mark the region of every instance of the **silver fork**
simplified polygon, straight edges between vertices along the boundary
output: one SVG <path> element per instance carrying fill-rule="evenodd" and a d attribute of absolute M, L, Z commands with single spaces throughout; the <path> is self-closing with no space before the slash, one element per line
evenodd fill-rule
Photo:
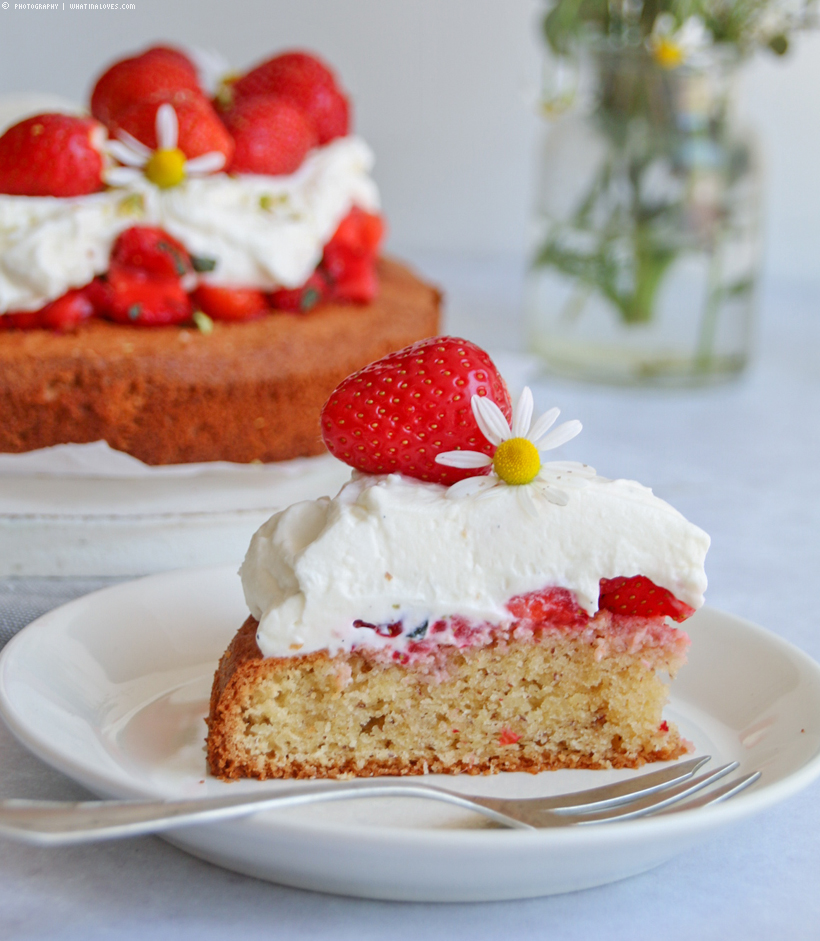
<path fill-rule="evenodd" d="M 604 787 L 545 798 L 510 799 L 469 796 L 432 785 L 403 780 L 356 780 L 305 784 L 267 794 L 257 793 L 182 800 L 111 800 L 80 802 L 10 800 L 0 801 L 0 836 L 37 845 L 61 845 L 148 834 L 186 825 L 208 823 L 268 810 L 318 802 L 368 797 L 400 796 L 438 800 L 478 812 L 504 826 L 525 830 L 594 824 L 692 808 L 727 799 L 758 780 L 760 772 L 750 773 L 712 790 L 697 800 L 680 803 L 738 768 L 736 761 L 696 777 L 695 773 L 711 758 L 707 755 Z"/>

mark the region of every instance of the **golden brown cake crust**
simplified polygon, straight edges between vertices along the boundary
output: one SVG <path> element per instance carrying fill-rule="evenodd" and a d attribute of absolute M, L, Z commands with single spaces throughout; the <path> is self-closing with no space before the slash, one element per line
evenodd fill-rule
<path fill-rule="evenodd" d="M 209 336 L 187 327 L 138 328 L 93 319 L 71 335 L 39 330 L 0 333 L 0 452 L 22 452 L 61 443 L 103 440 L 151 465 L 219 460 L 268 462 L 323 453 L 318 414 L 327 397 L 343 378 L 375 359 L 438 332 L 441 294 L 394 260 L 379 261 L 380 294 L 368 305 L 325 304 L 306 314 L 275 313 L 248 323 L 217 323 Z"/>
<path fill-rule="evenodd" d="M 479 764 L 468 761 L 443 762 L 436 756 L 420 757 L 416 760 L 370 761 L 364 764 L 350 760 L 331 763 L 316 761 L 283 761 L 248 753 L 241 740 L 248 720 L 244 710 L 260 683 L 284 665 L 298 662 L 301 669 L 333 662 L 325 650 L 291 658 L 263 658 L 256 641 L 257 621 L 250 616 L 239 630 L 221 659 L 214 678 L 208 720 L 207 757 L 210 773 L 224 780 L 252 777 L 260 779 L 277 778 L 330 778 L 447 773 L 483 774 L 501 772 L 525 771 L 531 773 L 568 768 L 584 769 L 638 767 L 648 762 L 676 759 L 688 751 L 688 743 L 681 740 L 673 727 L 662 743 L 627 754 L 615 741 L 603 761 L 573 750 L 563 750 L 557 753 L 544 750 L 537 755 L 525 754 L 514 747 Z"/>

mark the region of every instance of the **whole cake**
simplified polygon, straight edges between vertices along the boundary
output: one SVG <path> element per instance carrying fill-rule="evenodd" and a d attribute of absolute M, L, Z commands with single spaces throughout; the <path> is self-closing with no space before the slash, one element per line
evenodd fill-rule
<path fill-rule="evenodd" d="M 281 53 L 241 75 L 221 80 L 211 99 L 195 62 L 180 50 L 159 46 L 114 64 L 98 80 L 91 95 L 91 117 L 50 112 L 24 118 L 0 136 L 0 451 L 22 452 L 60 443 L 101 440 L 152 464 L 218 460 L 269 461 L 321 453 L 319 409 L 333 388 L 353 370 L 438 329 L 440 294 L 399 263 L 378 257 L 384 231 L 368 146 L 350 133 L 350 105 L 333 72 L 315 56 L 300 52 Z"/>
<path fill-rule="evenodd" d="M 581 431 L 575 420 L 553 428 L 557 408 L 533 421 L 532 395 L 525 389 L 515 410 L 489 356 L 465 340 L 445 337 L 422 341 L 372 364 L 341 383 L 324 406 L 321 425 L 328 448 L 355 470 L 337 497 L 297 504 L 271 518 L 254 536 L 240 573 L 250 614 L 221 660 L 213 685 L 207 745 L 210 771 L 221 778 L 322 777 L 623 767 L 678 757 L 690 748 L 662 713 L 668 692 L 666 682 L 684 662 L 689 638 L 676 625 L 703 603 L 708 536 L 639 483 L 601 478 L 587 465 L 567 461 L 544 463 L 541 456 Z"/>

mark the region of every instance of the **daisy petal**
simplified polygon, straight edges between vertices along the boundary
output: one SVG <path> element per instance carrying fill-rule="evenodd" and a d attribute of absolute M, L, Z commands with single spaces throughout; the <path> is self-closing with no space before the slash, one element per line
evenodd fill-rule
<path fill-rule="evenodd" d="M 591 477 L 596 475 L 595 469 L 588 465 L 583 463 L 572 461 L 554 461 L 543 464 L 543 468 L 561 472 L 571 472 Z"/>
<path fill-rule="evenodd" d="M 105 182 L 112 186 L 127 186 L 141 179 L 142 175 L 141 171 L 132 167 L 112 167 L 106 171 L 103 175 Z"/>
<path fill-rule="evenodd" d="M 542 497 L 552 504 L 559 506 L 566 506 L 569 501 L 569 496 L 564 492 L 556 488 L 547 486 L 538 488 L 538 491 Z"/>
<path fill-rule="evenodd" d="M 582 425 L 580 421 L 576 420 L 571 420 L 560 425 L 543 438 L 537 445 L 538 451 L 544 451 L 553 449 L 558 447 L 569 441 L 580 433 L 582 429 Z"/>
<path fill-rule="evenodd" d="M 537 508 L 533 500 L 529 487 L 525 486 L 516 486 L 516 495 L 519 505 L 530 518 L 537 519 L 538 515 Z"/>
<path fill-rule="evenodd" d="M 510 438 L 511 434 L 509 425 L 504 415 L 496 403 L 485 396 L 474 395 L 471 400 L 471 406 L 478 425 L 483 435 L 491 444 L 498 445 Z"/>
<path fill-rule="evenodd" d="M 186 161 L 185 168 L 186 173 L 192 176 L 207 175 L 221 170 L 225 164 L 225 155 L 220 152 L 210 152 Z"/>
<path fill-rule="evenodd" d="M 513 411 L 512 437 L 526 437 L 529 431 L 532 419 L 533 409 L 533 397 L 530 388 L 525 386 Z"/>
<path fill-rule="evenodd" d="M 446 497 L 454 499 L 471 495 L 487 491 L 497 486 L 499 482 L 497 477 L 481 476 L 465 478 L 449 487 L 446 493 Z"/>
<path fill-rule="evenodd" d="M 158 149 L 163 150 L 172 150 L 177 147 L 178 139 L 178 122 L 175 110 L 171 104 L 165 103 L 158 108 L 156 115 L 156 133 Z"/>
<path fill-rule="evenodd" d="M 537 445 L 539 440 L 552 426 L 560 414 L 560 409 L 554 407 L 539 417 L 536 422 L 532 425 L 528 436 L 530 441 Z"/>
<path fill-rule="evenodd" d="M 152 151 L 148 147 L 124 130 L 121 129 L 117 131 L 117 139 L 145 162 L 150 158 Z"/>
<path fill-rule="evenodd" d="M 134 167 L 142 167 L 145 163 L 148 157 L 136 152 L 133 148 L 118 140 L 111 140 L 106 143 L 106 148 L 111 155 L 122 164 Z M 140 144 L 136 140 L 135 143 Z"/>
<path fill-rule="evenodd" d="M 461 450 L 445 452 L 436 455 L 435 462 L 446 466 L 468 469 L 477 468 L 489 466 L 492 462 L 492 458 L 487 455 L 480 452 Z"/>

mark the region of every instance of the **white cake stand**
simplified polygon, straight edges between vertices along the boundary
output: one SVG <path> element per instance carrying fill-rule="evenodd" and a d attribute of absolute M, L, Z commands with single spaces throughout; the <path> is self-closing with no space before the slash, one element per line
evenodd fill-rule
<path fill-rule="evenodd" d="M 294 502 L 334 494 L 349 476 L 350 468 L 328 455 L 267 465 L 245 465 L 220 463 L 150 467 L 125 454 L 111 450 L 103 441 L 85 445 L 65 445 L 20 455 L 0 455 L 0 576 L 19 575 L 64 576 L 99 575 L 136 575 L 184 567 L 241 562 L 252 534 L 271 514 Z"/>

